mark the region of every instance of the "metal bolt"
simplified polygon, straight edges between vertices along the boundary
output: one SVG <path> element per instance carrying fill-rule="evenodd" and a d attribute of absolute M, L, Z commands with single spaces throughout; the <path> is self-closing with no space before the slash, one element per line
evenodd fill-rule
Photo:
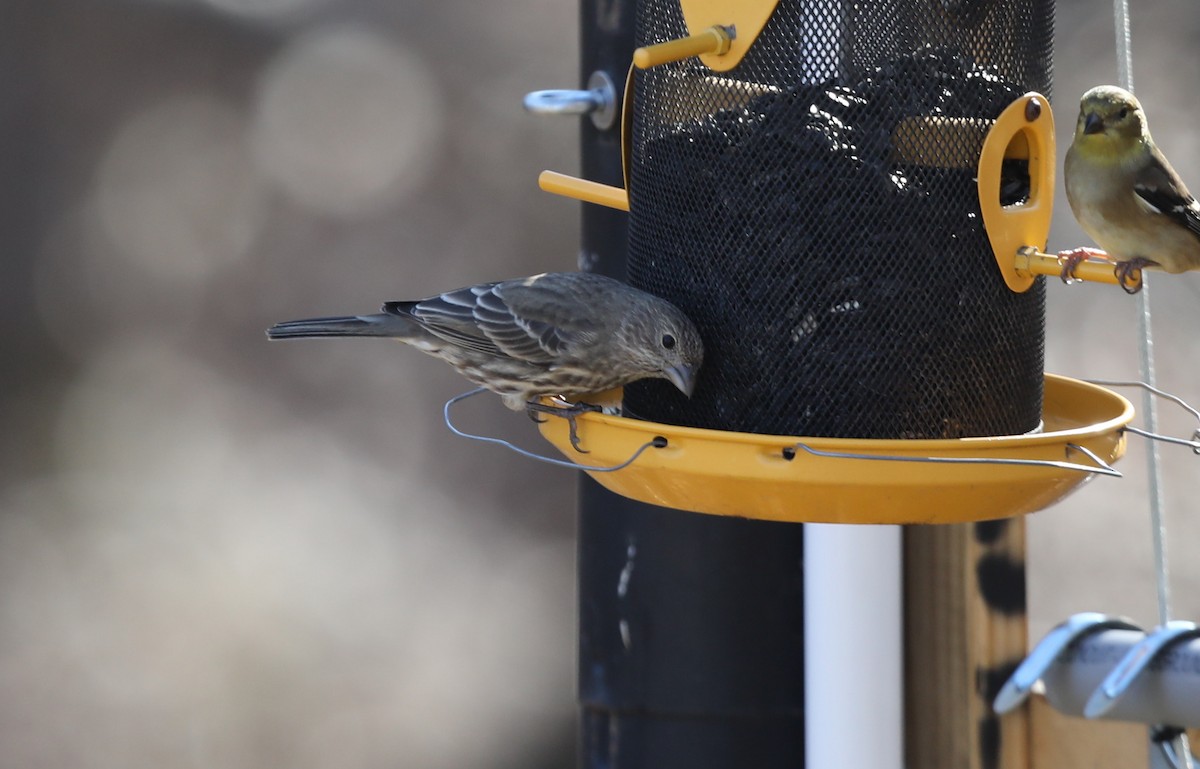
<path fill-rule="evenodd" d="M 1035 97 L 1031 97 L 1028 101 L 1025 107 L 1025 117 L 1030 122 L 1036 121 L 1040 116 L 1042 112 L 1042 106 L 1039 100 Z"/>

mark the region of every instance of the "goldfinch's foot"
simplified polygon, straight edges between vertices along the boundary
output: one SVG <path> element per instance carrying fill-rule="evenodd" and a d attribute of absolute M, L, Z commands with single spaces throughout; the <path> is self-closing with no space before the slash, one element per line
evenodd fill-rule
<path fill-rule="evenodd" d="M 1060 277 L 1064 284 L 1070 284 L 1081 280 L 1075 276 L 1075 271 L 1080 263 L 1090 258 L 1095 258 L 1105 260 L 1109 259 L 1108 254 L 1102 250 L 1087 248 L 1078 248 L 1070 250 L 1058 252 L 1057 257 L 1063 267 Z"/>
<path fill-rule="evenodd" d="M 1117 278 L 1118 283 L 1125 292 L 1132 295 L 1141 291 L 1143 285 L 1142 280 L 1142 268 L 1157 264 L 1152 261 L 1139 257 L 1130 260 L 1117 263 L 1114 269 L 1114 273 Z"/>

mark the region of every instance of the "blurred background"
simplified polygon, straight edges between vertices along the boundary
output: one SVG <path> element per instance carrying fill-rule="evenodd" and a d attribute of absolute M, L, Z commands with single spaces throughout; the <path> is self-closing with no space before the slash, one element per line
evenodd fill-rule
<path fill-rule="evenodd" d="M 576 171 L 576 122 L 527 116 L 519 105 L 527 90 L 576 85 L 577 25 L 574 2 L 436 3 L 370 0 L 6 0 L 0 31 L 0 357 L 0 766 L 43 767 L 565 767 L 574 762 L 574 477 L 450 435 L 441 422 L 441 403 L 468 386 L 440 361 L 380 342 L 266 344 L 263 329 L 283 319 L 372 310 L 385 299 L 416 298 L 468 283 L 577 267 L 577 205 L 536 190 L 538 170 Z M 1065 502 L 1030 519 L 1031 633 L 1035 638 L 1069 613 L 1087 609 L 1126 613 L 1148 626 L 1156 619 L 1142 439 L 1132 438 L 1122 480 L 1097 479 Z M 1137 2 L 1132 22 L 1136 85 L 1159 143 L 1185 178 L 1200 186 L 1199 19 L 1191 0 Z M 1135 303 L 1114 288 L 1054 285 L 1049 290 L 1047 370 L 1079 377 L 1138 378 Z M 1059 0 L 1055 96 L 1061 150 L 1068 145 L 1079 93 L 1116 77 L 1110 2 Z M 1160 386 L 1200 405 L 1200 275 L 1152 278 Z M 1200 486 L 1190 450 L 1164 446 L 1176 614 L 1200 620 Z M 463 407 L 463 424 L 480 431 L 529 437 L 528 424 L 493 401 Z M 1051 249 L 1086 244 L 1060 194 Z M 1186 438 L 1197 425 L 1164 402 L 1163 430 Z"/>

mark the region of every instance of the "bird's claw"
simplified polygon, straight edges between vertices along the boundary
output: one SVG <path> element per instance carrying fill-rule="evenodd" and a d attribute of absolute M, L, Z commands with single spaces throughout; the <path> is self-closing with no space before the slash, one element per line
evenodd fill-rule
<path fill-rule="evenodd" d="M 531 400 L 526 406 L 527 414 L 536 422 L 545 422 L 534 414 L 540 413 L 553 415 L 566 419 L 568 423 L 569 433 L 569 439 L 572 447 L 579 453 L 591 453 L 579 446 L 576 418 L 585 413 L 603 412 L 602 407 L 594 404 L 584 403 L 576 403 L 563 406 L 550 406 Z"/>
<path fill-rule="evenodd" d="M 1074 275 L 1080 263 L 1090 258 L 1108 259 L 1108 254 L 1100 250 L 1081 247 L 1071 250 L 1058 252 L 1057 256 L 1058 260 L 1063 266 L 1060 276 L 1063 283 L 1069 285 L 1082 280 Z"/>
<path fill-rule="evenodd" d="M 1120 262 L 1115 266 L 1114 271 L 1118 284 L 1127 294 L 1133 295 L 1139 293 L 1143 287 L 1142 274 L 1142 268 L 1154 263 L 1144 259 L 1136 258 L 1131 260 Z"/>

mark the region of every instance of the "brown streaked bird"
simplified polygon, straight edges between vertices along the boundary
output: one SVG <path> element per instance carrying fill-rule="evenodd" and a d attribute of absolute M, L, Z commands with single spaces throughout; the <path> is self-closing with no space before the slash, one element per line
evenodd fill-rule
<path fill-rule="evenodd" d="M 1064 170 L 1067 198 L 1080 226 L 1104 251 L 1083 248 L 1059 253 L 1064 263 L 1063 280 L 1069 279 L 1078 263 L 1087 257 L 1099 257 L 1116 262 L 1115 273 L 1122 288 L 1135 294 L 1141 283 L 1130 284 L 1131 276 L 1144 268 L 1157 268 L 1171 274 L 1200 269 L 1200 206 L 1151 138 L 1143 108 L 1131 92 L 1108 84 L 1087 91 L 1082 97 L 1073 142 L 1066 156 Z"/>
<path fill-rule="evenodd" d="M 325 337 L 383 337 L 395 339 L 443 360 L 472 382 L 498 394 L 509 409 L 561 414 L 570 418 L 573 444 L 579 451 L 574 428 L 574 415 L 597 408 L 585 402 L 588 396 L 646 378 L 665 378 L 690 397 L 703 359 L 703 344 L 694 323 L 670 302 L 610 278 L 585 272 L 561 272 L 465 287 L 420 300 L 386 302 L 378 314 L 307 319 L 278 323 L 266 331 L 270 339 Z M 539 404 L 542 397 L 557 397 L 577 407 L 558 409 Z"/>

